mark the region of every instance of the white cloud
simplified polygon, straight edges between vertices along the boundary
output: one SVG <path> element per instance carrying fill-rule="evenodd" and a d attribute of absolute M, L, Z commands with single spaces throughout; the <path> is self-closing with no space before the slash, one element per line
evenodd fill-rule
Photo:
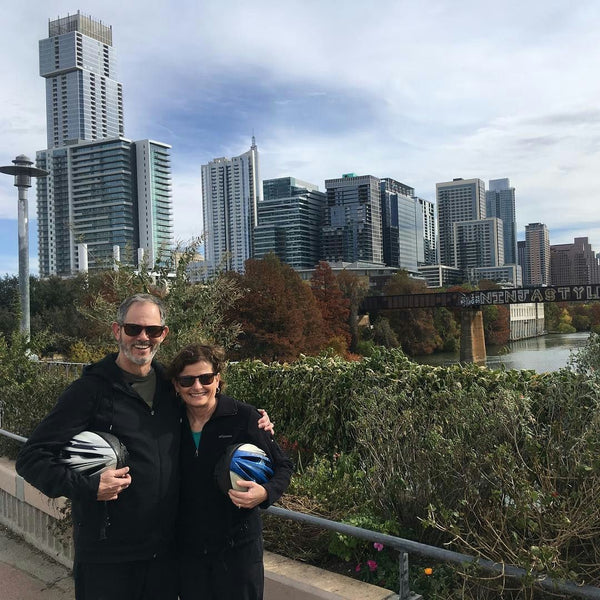
<path fill-rule="evenodd" d="M 417 3 L 406 0 L 375 0 L 367 6 L 362 0 L 258 0 L 252 3 L 229 0 L 226 11 L 218 0 L 183 0 L 175 4 L 151 1 L 82 0 L 78 8 L 112 26 L 120 79 L 124 86 L 126 136 L 136 139 L 151 137 L 172 144 L 175 229 L 178 240 L 196 236 L 201 222 L 200 165 L 217 156 L 233 156 L 248 150 L 253 127 L 260 147 L 262 178 L 291 175 L 317 184 L 346 172 L 394 177 L 414 187 L 418 195 L 433 199 L 436 183 L 457 177 L 508 178 L 516 188 L 519 229 L 531 221 L 545 222 L 550 229 L 552 243 L 570 242 L 575 235 L 588 235 L 595 248 L 600 249 L 600 214 L 594 197 L 600 142 L 597 100 L 600 94 L 598 31 L 600 27 L 600 3 L 590 0 L 567 4 L 560 0 L 533 1 L 439 0 Z M 4 60 L 0 124 L 0 164 L 8 164 L 17 153 L 33 154 L 45 145 L 44 83 L 38 74 L 38 40 L 46 36 L 47 20 L 75 11 L 70 1 L 58 0 L 51 7 L 39 0 L 6 10 L 0 47 Z M 0 176 L 0 218 L 16 218 L 16 190 Z"/>

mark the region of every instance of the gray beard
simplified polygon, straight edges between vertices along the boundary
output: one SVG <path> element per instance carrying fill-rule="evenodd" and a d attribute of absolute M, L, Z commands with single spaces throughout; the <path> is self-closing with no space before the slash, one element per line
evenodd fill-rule
<path fill-rule="evenodd" d="M 132 354 L 129 347 L 122 343 L 119 343 L 119 348 L 122 353 L 133 363 L 141 366 L 150 363 L 154 357 L 158 350 L 159 346 L 158 344 L 154 345 L 151 349 L 151 354 L 147 358 L 143 357 L 136 356 Z"/>

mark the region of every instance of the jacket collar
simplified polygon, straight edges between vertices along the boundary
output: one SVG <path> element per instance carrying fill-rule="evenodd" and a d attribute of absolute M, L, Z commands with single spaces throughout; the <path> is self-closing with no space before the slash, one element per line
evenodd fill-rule
<path fill-rule="evenodd" d="M 226 395 L 222 394 L 217 394 L 217 405 L 215 411 L 210 419 L 227 416 L 231 416 L 237 414 L 238 410 L 234 399 Z"/>

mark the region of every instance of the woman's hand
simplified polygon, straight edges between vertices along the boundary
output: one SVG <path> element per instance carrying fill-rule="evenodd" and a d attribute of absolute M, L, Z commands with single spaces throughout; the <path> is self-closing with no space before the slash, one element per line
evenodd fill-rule
<path fill-rule="evenodd" d="M 258 409 L 259 413 L 263 416 L 259 419 L 258 424 L 259 429 L 264 429 L 268 433 L 274 436 L 274 423 L 271 422 L 269 417 L 267 413 L 264 409 Z"/>
<path fill-rule="evenodd" d="M 263 486 L 252 481 L 239 480 L 235 483 L 240 487 L 248 488 L 243 491 L 229 490 L 228 493 L 231 500 L 238 508 L 250 509 L 255 507 L 267 500 L 268 494 Z"/>

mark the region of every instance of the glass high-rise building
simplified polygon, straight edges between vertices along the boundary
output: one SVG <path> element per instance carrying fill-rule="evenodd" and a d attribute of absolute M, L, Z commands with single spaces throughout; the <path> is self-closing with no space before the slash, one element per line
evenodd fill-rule
<path fill-rule="evenodd" d="M 152 266 L 159 257 L 161 249 L 170 248 L 173 242 L 169 146 L 148 140 L 135 142 L 122 138 L 110 138 L 96 142 L 82 143 L 37 152 L 36 164 L 48 171 L 48 177 L 38 179 L 38 238 L 41 276 L 69 276 L 82 269 L 76 246 L 86 244 L 88 253 L 86 267 L 91 270 L 112 268 L 115 247 L 119 247 L 120 260 L 127 264 L 137 264 L 140 247 L 143 251 L 145 262 Z"/>
<path fill-rule="evenodd" d="M 273 251 L 282 261 L 296 269 L 313 268 L 320 260 L 320 241 L 323 222 L 326 195 L 318 190 L 318 186 L 291 177 L 263 180 L 263 198 L 258 204 L 258 224 L 254 230 L 254 258 L 260 258 Z"/>
<path fill-rule="evenodd" d="M 501 219 L 503 224 L 504 250 L 504 260 L 506 264 L 517 264 L 517 232 L 515 202 L 515 188 L 510 186 L 510 181 L 508 178 L 489 180 L 489 188 L 486 192 L 486 217 L 495 217 Z"/>
<path fill-rule="evenodd" d="M 173 246 L 173 228 L 169 145 L 149 140 L 131 141 L 123 137 L 123 113 L 122 88 L 115 78 L 115 61 L 111 27 L 79 13 L 49 22 L 49 38 L 40 41 L 40 73 L 46 80 L 46 103 L 48 127 L 48 148 L 37 153 L 36 164 L 49 172 L 48 178 L 37 179 L 37 203 L 40 276 L 70 276 L 80 270 L 111 268 L 115 255 L 125 264 L 138 265 L 142 260 L 151 267 L 159 259 L 161 250 Z"/>
<path fill-rule="evenodd" d="M 360 176 L 350 173 L 339 178 L 325 181 L 327 200 L 325 215 L 325 222 L 322 232 L 323 247 L 322 252 L 324 260 L 331 262 L 364 262 L 383 264 L 383 250 L 381 204 L 381 197 L 378 178 L 369 175 Z"/>
<path fill-rule="evenodd" d="M 385 265 L 407 270 L 412 273 L 416 273 L 418 264 L 424 263 L 423 242 L 423 216 L 419 206 L 414 197 L 414 189 L 404 184 L 389 178 L 380 179 L 382 222 L 383 252 Z"/>
<path fill-rule="evenodd" d="M 259 172 L 259 156 L 257 147 L 253 136 L 251 149 L 239 156 L 231 158 L 217 158 L 201 167 L 202 177 L 202 186 L 205 257 L 208 274 L 218 270 L 244 272 L 244 262 L 253 256 L 253 234 L 257 221 L 258 202 L 261 196 L 261 182 Z"/>
<path fill-rule="evenodd" d="M 478 220 L 486 218 L 485 191 L 485 186 L 483 181 L 479 179 L 466 179 L 459 178 L 449 182 L 436 183 L 436 190 L 439 242 L 439 256 L 441 264 L 457 267 L 455 263 L 454 240 L 454 223 L 458 222 Z"/>
<path fill-rule="evenodd" d="M 116 79 L 115 53 L 112 44 L 112 28 L 79 13 L 49 22 L 48 38 L 39 42 L 40 75 L 46 79 L 47 145 L 51 148 L 74 143 L 124 135 L 122 86 Z"/>

